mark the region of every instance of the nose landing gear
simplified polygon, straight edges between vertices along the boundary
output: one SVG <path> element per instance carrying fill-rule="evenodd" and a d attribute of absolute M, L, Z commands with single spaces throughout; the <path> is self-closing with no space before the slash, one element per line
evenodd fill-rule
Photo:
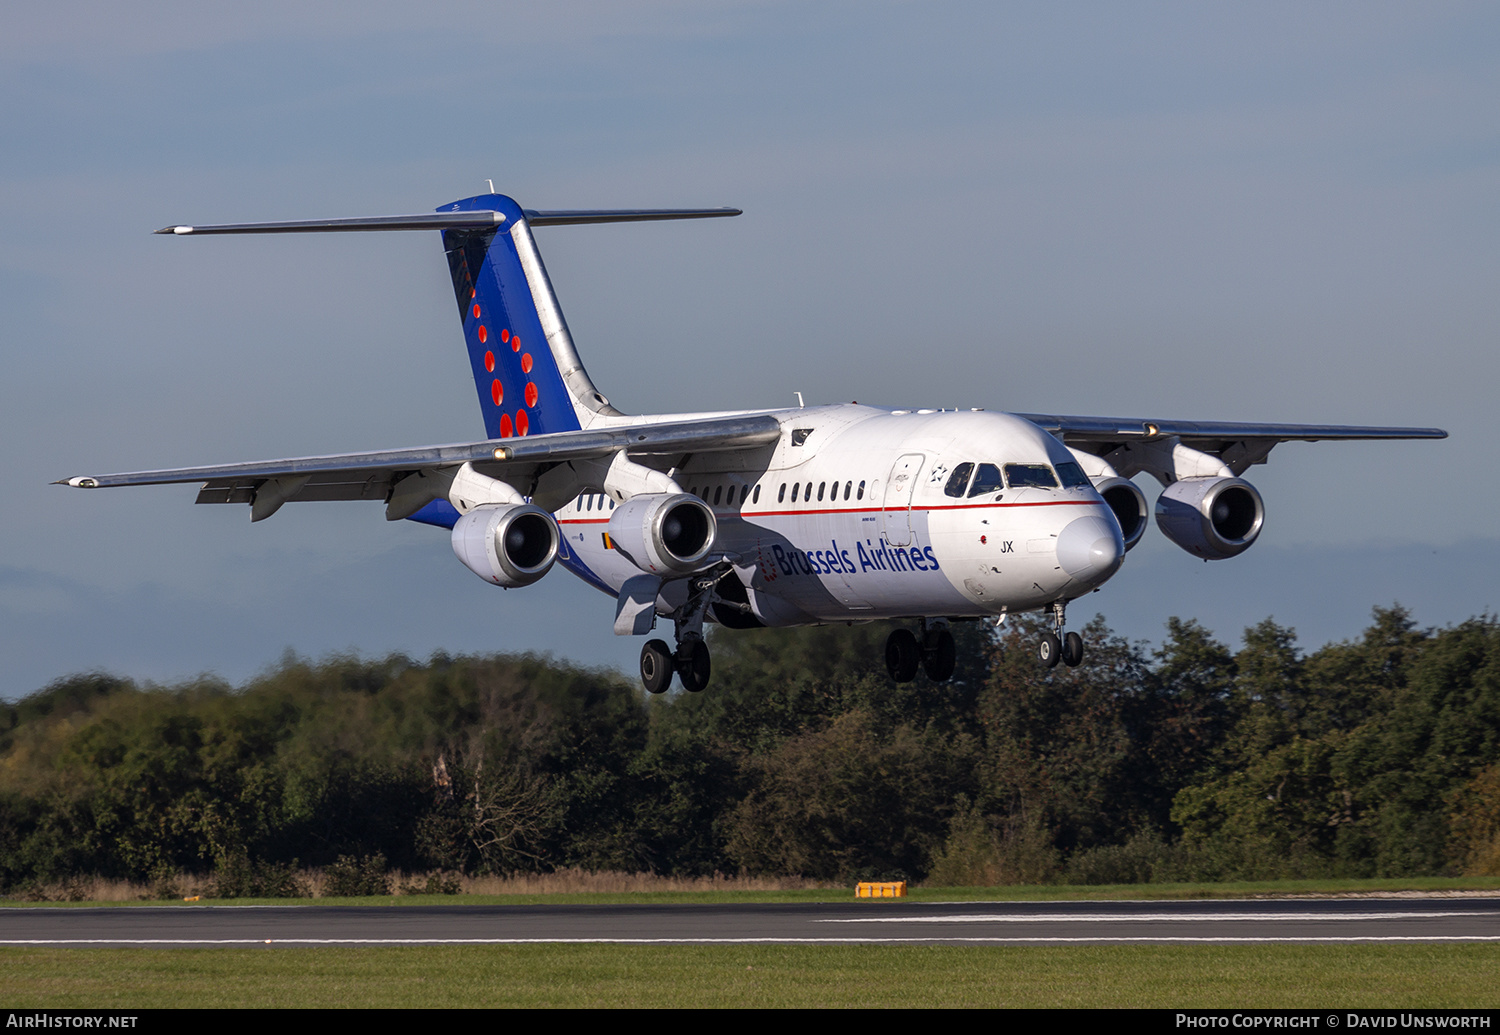
<path fill-rule="evenodd" d="M 947 621 L 921 619 L 921 640 L 910 630 L 902 628 L 892 631 L 886 642 L 885 655 L 888 674 L 896 683 L 906 683 L 914 679 L 920 665 L 932 681 L 943 682 L 951 678 L 956 666 L 956 645 Z"/>
<path fill-rule="evenodd" d="M 1053 668 L 1061 661 L 1070 668 L 1081 663 L 1084 653 L 1084 644 L 1081 636 L 1075 632 L 1063 633 L 1066 602 L 1060 600 L 1050 606 L 1055 631 L 1044 632 L 1037 646 L 1037 654 L 1039 662 L 1046 668 Z"/>

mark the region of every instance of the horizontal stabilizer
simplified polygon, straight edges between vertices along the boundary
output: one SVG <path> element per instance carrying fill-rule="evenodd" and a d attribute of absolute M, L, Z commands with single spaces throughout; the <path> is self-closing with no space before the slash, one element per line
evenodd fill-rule
<path fill-rule="evenodd" d="M 490 210 L 471 210 L 384 216 L 207 225 L 176 225 L 164 227 L 154 233 L 184 236 L 236 234 L 467 229 L 488 229 L 500 226 L 507 220 L 503 213 Z M 539 226 L 707 218 L 740 215 L 742 210 L 731 208 L 704 209 L 578 210 L 524 211 L 528 224 Z"/>

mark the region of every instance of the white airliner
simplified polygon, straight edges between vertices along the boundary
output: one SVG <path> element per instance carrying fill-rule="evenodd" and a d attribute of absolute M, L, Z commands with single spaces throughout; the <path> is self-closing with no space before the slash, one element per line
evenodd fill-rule
<path fill-rule="evenodd" d="M 1079 664 L 1084 642 L 1064 629 L 1066 604 L 1107 582 L 1147 528 L 1148 503 L 1131 477 L 1147 471 L 1164 486 L 1154 508 L 1159 528 L 1174 544 L 1203 559 L 1232 558 L 1256 541 L 1265 516 L 1260 494 L 1240 476 L 1279 443 L 1290 440 L 1444 438 L 1440 429 L 1219 423 L 937 410 L 890 410 L 852 404 L 763 411 L 629 416 L 609 405 L 583 368 L 531 233 L 538 226 L 739 215 L 738 209 L 525 211 L 510 198 L 489 192 L 419 215 L 165 228 L 157 233 L 180 235 L 437 229 L 442 235 L 487 433 L 482 441 L 399 450 L 70 478 L 61 483 L 82 488 L 202 481 L 197 503 L 249 503 L 252 521 L 264 520 L 289 501 L 372 500 L 384 503 L 387 520 L 410 519 L 451 529 L 452 550 L 478 576 L 500 587 L 526 587 L 558 563 L 617 600 L 615 634 L 645 635 L 667 618 L 677 646 L 651 638 L 640 653 L 645 689 L 663 693 L 675 673 L 689 692 L 704 689 L 711 671 L 704 622 L 738 628 L 897 619 L 916 620 L 888 637 L 885 660 L 893 680 L 949 679 L 955 666 L 950 622 L 1042 611 L 1052 619 L 1037 648 L 1043 665 Z"/>

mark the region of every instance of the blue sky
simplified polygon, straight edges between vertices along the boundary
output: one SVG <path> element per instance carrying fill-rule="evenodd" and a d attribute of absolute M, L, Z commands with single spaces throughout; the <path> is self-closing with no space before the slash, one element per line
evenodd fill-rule
<path fill-rule="evenodd" d="M 436 234 L 182 240 L 150 235 L 164 224 L 425 211 L 494 183 L 529 207 L 739 205 L 735 221 L 541 229 L 537 237 L 592 378 L 629 413 L 774 406 L 809 400 L 1211 419 L 1440 425 L 1453 434 L 1446 443 L 1285 445 L 1251 475 L 1269 506 L 1261 542 L 1236 560 L 1204 565 L 1152 534 L 1092 604 L 1121 633 L 1157 640 L 1167 616 L 1196 617 L 1226 640 L 1268 615 L 1298 629 L 1305 647 L 1359 634 L 1373 604 L 1406 603 L 1422 624 L 1446 624 L 1495 607 L 1497 490 L 1483 458 L 1494 431 L 1500 252 L 1499 10 L 1485 4 L 895 4 L 659 3 L 259 5 L 17 3 L 0 14 L 0 296 L 7 373 L 0 388 L 0 641 L 7 659 L 0 695 L 17 696 L 82 668 L 168 681 L 208 670 L 241 680 L 283 653 L 545 650 L 583 662 L 632 668 L 639 643 L 610 635 L 611 601 L 559 571 L 524 592 L 489 588 L 456 563 L 441 531 L 386 521 L 373 504 L 297 505 L 252 528 L 245 508 L 193 507 L 191 487 L 79 493 L 47 484 L 62 475 L 468 440 L 480 426 Z"/>

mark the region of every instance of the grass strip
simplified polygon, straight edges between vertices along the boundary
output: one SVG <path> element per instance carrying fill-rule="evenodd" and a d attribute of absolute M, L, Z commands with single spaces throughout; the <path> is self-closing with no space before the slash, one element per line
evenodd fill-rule
<path fill-rule="evenodd" d="M 0 999 L 10 1008 L 174 1008 L 752 1007 L 1413 1008 L 1500 1008 L 1500 948 L 1488 945 L 943 947 L 939 946 L 714 946 L 535 945 L 341 948 L 191 949 L 0 949 Z"/>

